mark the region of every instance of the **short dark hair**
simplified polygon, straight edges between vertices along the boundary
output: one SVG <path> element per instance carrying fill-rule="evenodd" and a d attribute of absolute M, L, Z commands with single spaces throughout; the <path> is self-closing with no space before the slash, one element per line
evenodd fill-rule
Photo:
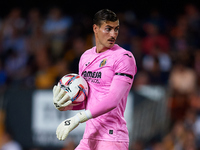
<path fill-rule="evenodd" d="M 102 22 L 110 21 L 113 22 L 117 21 L 118 19 L 117 15 L 112 11 L 108 9 L 103 9 L 99 11 L 94 15 L 93 22 L 93 24 L 97 24 L 95 25 L 101 26 Z"/>

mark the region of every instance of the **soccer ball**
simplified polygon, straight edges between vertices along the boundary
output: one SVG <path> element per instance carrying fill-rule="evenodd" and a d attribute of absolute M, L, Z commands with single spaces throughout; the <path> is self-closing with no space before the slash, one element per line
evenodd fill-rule
<path fill-rule="evenodd" d="M 63 90 L 65 90 L 67 92 L 71 99 L 72 103 L 71 105 L 74 106 L 81 104 L 84 100 L 85 101 L 88 95 L 88 91 L 89 89 L 88 85 L 86 81 L 83 77 L 79 75 L 74 73 L 69 73 L 71 74 L 68 74 L 64 76 L 60 79 L 59 84 Z"/>

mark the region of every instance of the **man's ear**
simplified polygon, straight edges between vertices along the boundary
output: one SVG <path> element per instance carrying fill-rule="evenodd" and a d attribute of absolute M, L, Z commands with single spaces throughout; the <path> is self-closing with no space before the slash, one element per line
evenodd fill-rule
<path fill-rule="evenodd" d="M 98 29 L 98 27 L 95 23 L 93 26 L 93 32 L 96 33 Z"/>

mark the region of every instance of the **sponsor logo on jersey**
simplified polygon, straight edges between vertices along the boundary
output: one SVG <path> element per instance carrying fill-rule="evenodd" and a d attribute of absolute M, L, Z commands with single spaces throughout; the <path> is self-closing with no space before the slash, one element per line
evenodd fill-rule
<path fill-rule="evenodd" d="M 82 74 L 83 77 L 85 78 L 89 77 L 94 78 L 101 78 L 101 72 L 96 72 L 88 71 L 84 71 Z"/>
<path fill-rule="evenodd" d="M 96 83 L 96 84 L 100 84 L 100 80 L 98 79 L 101 79 L 102 73 L 100 72 L 84 71 L 82 74 L 82 75 L 85 79 L 87 82 Z"/>
<path fill-rule="evenodd" d="M 103 67 L 106 63 L 107 59 L 103 59 L 100 64 L 99 67 Z"/>

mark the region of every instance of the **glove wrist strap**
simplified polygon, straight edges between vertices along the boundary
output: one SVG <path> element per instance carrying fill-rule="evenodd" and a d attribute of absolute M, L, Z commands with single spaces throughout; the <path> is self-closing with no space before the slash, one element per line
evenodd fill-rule
<path fill-rule="evenodd" d="M 89 110 L 87 110 L 82 112 L 81 112 L 76 115 L 79 119 L 79 122 L 82 123 L 92 118 L 92 116 Z"/>

